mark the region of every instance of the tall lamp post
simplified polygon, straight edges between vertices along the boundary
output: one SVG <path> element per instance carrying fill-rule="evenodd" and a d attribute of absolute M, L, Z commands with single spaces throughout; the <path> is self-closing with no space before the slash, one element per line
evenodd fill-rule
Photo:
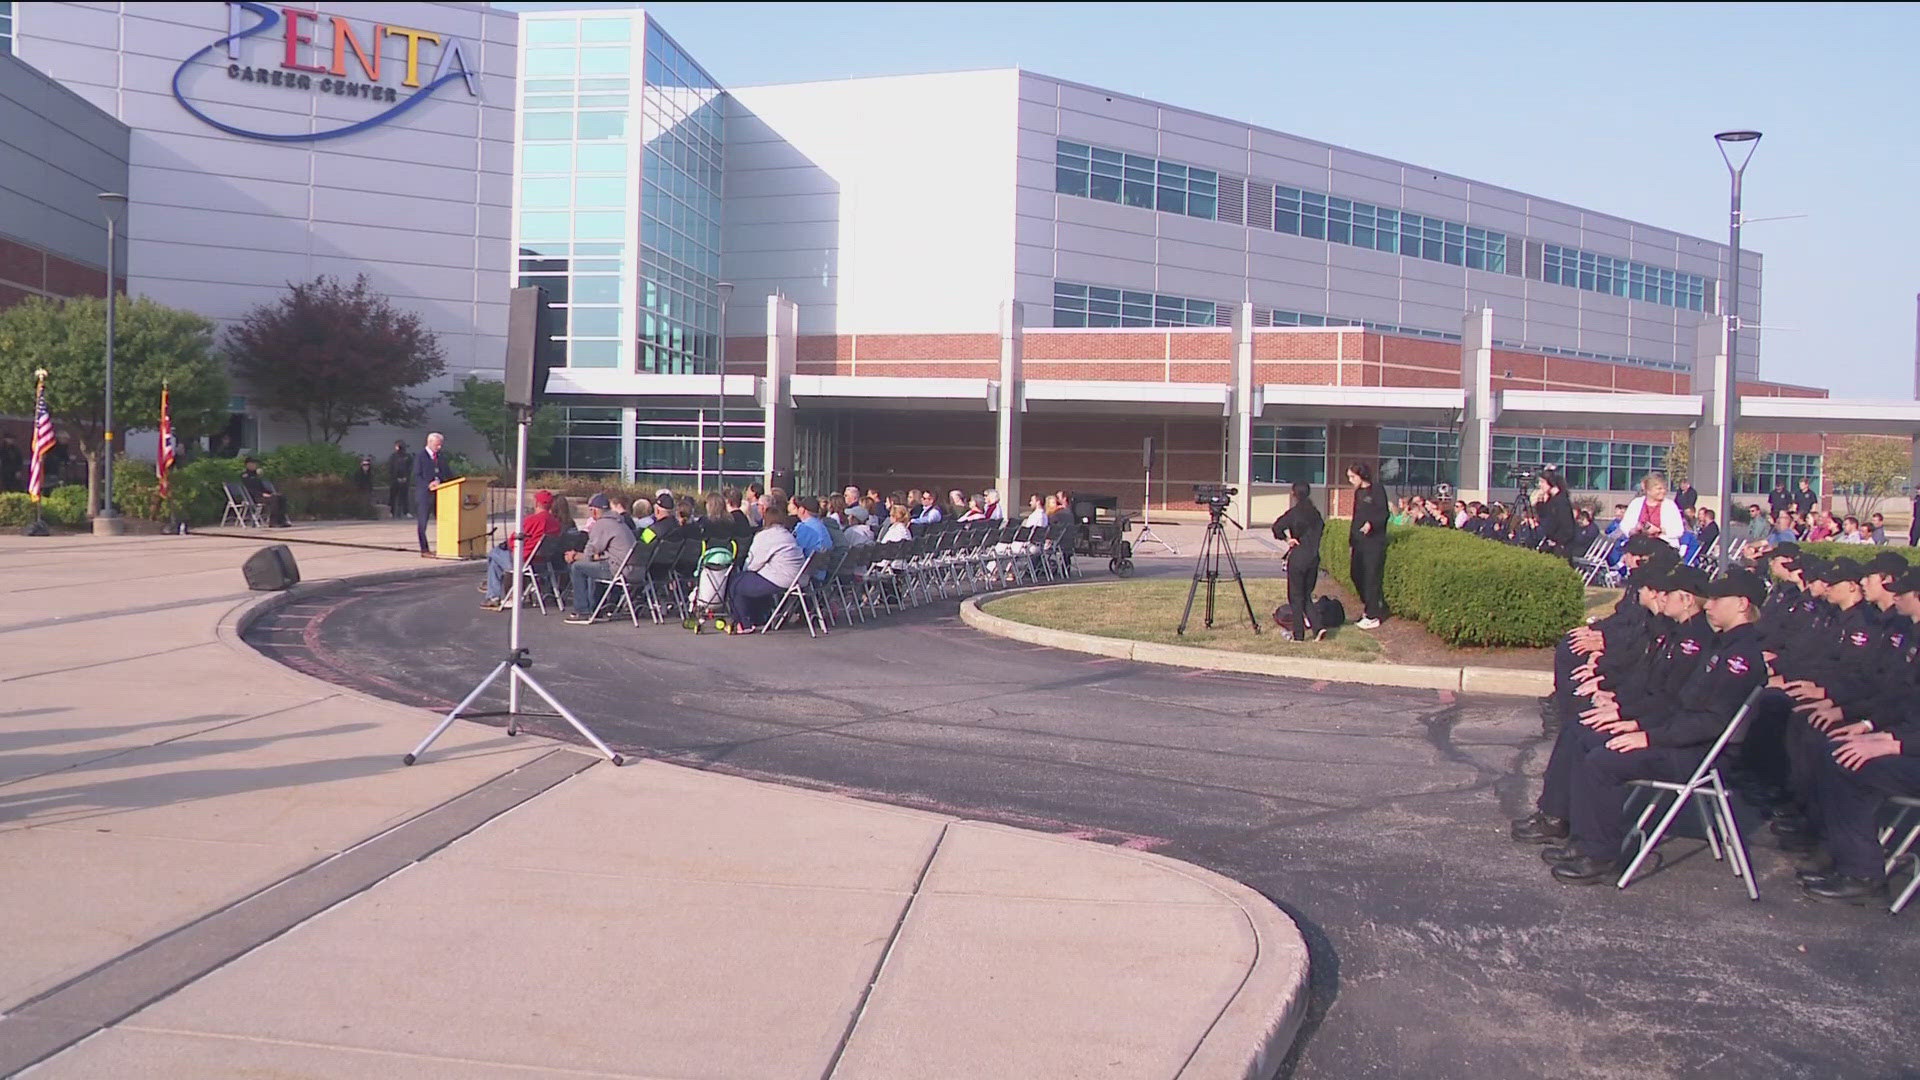
<path fill-rule="evenodd" d="M 727 309 L 734 286 L 731 282 L 721 281 L 714 286 L 718 297 L 718 314 L 719 328 L 717 348 L 717 363 L 719 374 L 717 457 L 717 488 L 722 490 L 726 488 L 725 471 L 726 373 Z"/>
<path fill-rule="evenodd" d="M 128 201 L 126 194 L 114 192 L 102 192 L 97 195 L 107 221 L 106 304 L 106 328 L 104 394 L 105 445 L 103 475 L 101 486 L 102 503 L 100 512 L 94 520 L 94 533 L 102 535 L 119 535 L 123 528 L 113 504 L 114 431 L 114 361 L 116 328 L 117 230 Z"/>
<path fill-rule="evenodd" d="M 1727 295 L 1723 300 L 1726 330 L 1726 345 L 1723 375 L 1724 391 L 1719 397 L 1719 487 L 1722 508 L 1721 549 L 1718 574 L 1732 565 L 1736 546 L 1730 511 L 1734 504 L 1734 475 L 1733 458 L 1738 397 L 1737 386 L 1737 365 L 1741 269 L 1742 181 L 1744 170 L 1756 149 L 1762 133 L 1750 130 L 1734 130 L 1715 134 L 1716 144 L 1729 170 L 1731 179 L 1729 243 L 1730 250 Z"/>

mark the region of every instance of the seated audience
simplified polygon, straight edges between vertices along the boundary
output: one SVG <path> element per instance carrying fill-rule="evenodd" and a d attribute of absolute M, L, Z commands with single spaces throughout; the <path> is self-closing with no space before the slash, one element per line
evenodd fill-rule
<path fill-rule="evenodd" d="M 788 525 L 789 520 L 784 512 L 770 507 L 764 512 L 762 528 L 755 534 L 745 558 L 729 581 L 727 595 L 731 619 L 728 631 L 733 634 L 752 634 L 767 621 L 777 600 L 798 578 L 806 559 Z"/>
<path fill-rule="evenodd" d="M 582 550 L 566 552 L 572 591 L 572 611 L 564 620 L 570 624 L 584 624 L 592 621 L 592 614 L 599 599 L 594 583 L 609 581 L 635 545 L 635 538 L 622 521 L 612 515 L 610 498 L 604 493 L 596 493 L 588 499 L 590 522 Z"/>
<path fill-rule="evenodd" d="M 534 492 L 532 510 L 523 520 L 517 533 L 510 535 L 505 541 L 489 550 L 485 595 L 482 607 L 487 610 L 502 611 L 507 579 L 513 572 L 516 552 L 524 542 L 528 558 L 532 558 L 543 540 L 560 536 L 560 524 L 551 511 L 555 498 L 552 492 L 544 489 Z"/>

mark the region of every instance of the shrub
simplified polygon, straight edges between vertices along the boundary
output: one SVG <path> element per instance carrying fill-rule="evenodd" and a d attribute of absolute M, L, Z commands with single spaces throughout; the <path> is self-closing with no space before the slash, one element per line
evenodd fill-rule
<path fill-rule="evenodd" d="M 121 459 L 116 465 L 114 482 L 116 502 L 122 514 L 130 517 L 167 522 L 182 520 L 198 525 L 217 524 L 221 518 L 226 504 L 221 482 L 239 479 L 244 464 L 238 459 L 208 457 L 174 467 L 169 478 L 170 497 L 163 503 L 158 498 L 158 483 L 153 462 L 139 459 Z"/>
<path fill-rule="evenodd" d="M 275 482 L 275 489 L 285 497 L 289 517 L 324 519 L 371 519 L 375 510 L 366 495 L 349 481 L 333 476 L 289 477 Z"/>
<path fill-rule="evenodd" d="M 359 468 L 359 456 L 328 443 L 288 444 L 262 456 L 262 472 L 278 485 L 282 479 L 331 476 L 348 481 Z"/>
<path fill-rule="evenodd" d="M 78 527 L 88 523 L 88 497 L 85 485 L 65 485 L 45 495 L 41 503 L 43 517 L 51 524 Z"/>
<path fill-rule="evenodd" d="M 1434 634 L 1454 646 L 1549 646 L 1585 616 L 1584 590 L 1580 579 L 1563 560 L 1449 529 L 1403 525 L 1390 530 L 1383 584 L 1386 603 L 1393 613 L 1422 622 Z M 1322 566 L 1350 587 L 1349 520 L 1328 520 L 1322 543 Z"/>
<path fill-rule="evenodd" d="M 1802 543 L 1802 550 L 1828 560 L 1844 557 L 1863 564 L 1885 551 L 1895 552 L 1908 561 L 1909 565 L 1920 566 L 1920 548 L 1890 544 L 1883 546 L 1874 545 L 1844 544 L 1832 541 L 1823 541 L 1814 543 Z"/>
<path fill-rule="evenodd" d="M 24 492 L 0 492 L 0 526 L 24 526 L 34 521 L 34 512 L 30 496 Z"/>

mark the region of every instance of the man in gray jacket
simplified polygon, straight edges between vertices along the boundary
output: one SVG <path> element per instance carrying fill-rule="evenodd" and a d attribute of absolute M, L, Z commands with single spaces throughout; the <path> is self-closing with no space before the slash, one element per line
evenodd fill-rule
<path fill-rule="evenodd" d="M 608 581 L 627 558 L 635 543 L 634 534 L 619 517 L 612 514 L 609 496 L 598 492 L 588 499 L 590 521 L 584 551 L 567 552 L 573 596 L 573 608 L 564 621 L 576 625 L 589 624 L 598 598 L 593 582 Z"/>

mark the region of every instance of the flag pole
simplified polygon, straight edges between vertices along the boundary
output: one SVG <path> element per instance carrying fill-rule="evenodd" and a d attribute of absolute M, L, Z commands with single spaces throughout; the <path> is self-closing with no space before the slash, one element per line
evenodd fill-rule
<path fill-rule="evenodd" d="M 29 448 L 32 457 L 29 468 L 29 485 L 35 520 L 23 529 L 23 535 L 30 537 L 45 537 L 51 534 L 44 520 L 41 490 L 45 486 L 44 459 L 47 448 L 42 436 L 43 428 L 50 434 L 51 422 L 45 405 L 45 382 L 49 373 L 45 368 L 36 368 L 34 374 L 36 378 L 35 410 Z"/>

